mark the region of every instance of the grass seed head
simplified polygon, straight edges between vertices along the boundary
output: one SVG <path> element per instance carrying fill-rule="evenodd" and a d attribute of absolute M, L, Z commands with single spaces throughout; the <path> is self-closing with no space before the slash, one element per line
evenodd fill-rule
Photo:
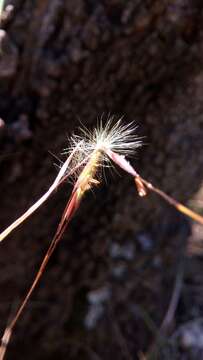
<path fill-rule="evenodd" d="M 84 128 L 81 129 L 82 133 L 84 136 L 86 145 L 88 150 L 91 151 L 94 149 L 97 149 L 104 152 L 107 150 L 111 150 L 116 152 L 120 154 L 127 155 L 134 154 L 135 150 L 141 145 L 141 141 L 136 134 L 136 127 L 133 122 L 126 124 L 122 123 L 122 118 L 115 123 L 111 117 L 105 124 L 101 121 L 95 129 L 91 132 Z"/>
<path fill-rule="evenodd" d="M 125 156 L 133 155 L 138 147 L 142 145 L 140 138 L 136 134 L 136 130 L 137 128 L 133 122 L 127 124 L 123 123 L 122 117 L 116 123 L 112 117 L 104 124 L 101 120 L 96 128 L 91 131 L 84 127 L 80 128 L 80 135 L 73 135 L 70 140 L 70 147 L 64 151 L 65 154 L 73 152 L 76 147 L 77 148 L 71 162 L 71 168 L 78 168 L 74 175 L 75 179 L 81 178 L 81 167 L 77 165 L 82 163 L 82 169 L 84 168 L 84 164 L 91 163 L 94 175 L 95 176 L 97 170 L 102 167 L 109 165 L 109 158 L 107 155 L 108 151 L 112 151 Z M 88 171 L 84 170 L 86 175 L 90 181 L 91 168 L 88 165 Z M 83 181 L 84 179 L 84 173 L 83 175 Z M 95 182 L 95 178 L 93 182 Z M 90 186 L 91 181 L 89 183 Z"/>

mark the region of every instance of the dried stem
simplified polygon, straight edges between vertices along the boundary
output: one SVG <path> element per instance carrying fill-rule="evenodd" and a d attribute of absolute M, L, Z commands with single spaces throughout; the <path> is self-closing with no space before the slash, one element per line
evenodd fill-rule
<path fill-rule="evenodd" d="M 53 192 L 55 190 L 56 190 L 59 185 L 76 170 L 76 166 L 72 171 L 70 171 L 66 174 L 68 166 L 69 166 L 70 162 L 80 145 L 80 142 L 78 145 L 70 155 L 64 163 L 59 172 L 56 178 L 53 183 L 45 194 L 37 201 L 23 214 L 8 227 L 0 234 L 0 242 L 4 240 L 13 230 L 21 224 L 37 210 L 49 197 Z M 88 158 L 84 159 L 82 163 L 78 164 L 78 167 L 82 165 L 85 160 L 86 162 Z"/>
<path fill-rule="evenodd" d="M 13 329 L 31 296 L 43 273 L 51 256 L 54 251 L 64 232 L 68 224 L 79 204 L 76 200 L 76 191 L 71 196 L 71 197 L 66 207 L 61 220 L 58 227 L 55 235 L 48 249 L 39 269 L 35 278 L 26 296 L 18 310 L 15 316 L 11 322 L 7 327 L 2 338 L 0 350 L 0 360 L 3 360 L 5 354 L 6 348 L 12 333 Z"/>
<path fill-rule="evenodd" d="M 38 208 L 43 204 L 62 181 L 72 173 L 70 171 L 67 175 L 67 168 L 74 154 L 79 150 L 78 162 L 71 171 L 75 172 L 76 168 L 80 168 L 84 164 L 83 168 L 77 179 L 70 198 L 65 209 L 55 235 L 49 247 L 33 282 L 27 294 L 13 319 L 7 327 L 3 335 L 0 350 L 0 360 L 3 360 L 6 350 L 7 345 L 9 341 L 14 327 L 25 307 L 40 279 L 54 250 L 61 239 L 66 228 L 79 205 L 85 192 L 89 190 L 93 185 L 97 185 L 99 182 L 95 177 L 98 167 L 100 166 L 105 154 L 114 162 L 133 177 L 135 181 L 139 195 L 144 197 L 147 193 L 147 189 L 156 193 L 181 212 L 193 219 L 203 224 L 203 217 L 197 214 L 180 203 L 159 189 L 154 186 L 139 175 L 123 155 L 119 155 L 116 151 L 122 151 L 122 146 L 125 151 L 139 146 L 140 142 L 134 139 L 133 134 L 133 128 L 126 126 L 120 126 L 120 122 L 110 130 L 110 123 L 103 129 L 95 130 L 94 135 L 88 133 L 89 138 L 86 144 L 83 140 L 79 141 L 77 135 L 73 140 L 74 147 L 70 155 L 62 167 L 54 182 L 46 193 L 18 219 L 0 234 L 0 241 L 2 241 L 7 235 L 24 221 Z M 174 303 L 172 308 L 169 312 L 173 311 Z M 83 156 L 81 161 L 81 151 Z"/>
<path fill-rule="evenodd" d="M 106 153 L 110 158 L 113 161 L 120 167 L 125 171 L 134 177 L 138 192 L 140 196 L 145 196 L 147 193 L 146 189 L 150 190 L 156 193 L 171 205 L 175 207 L 178 211 L 182 213 L 195 221 L 196 221 L 203 225 L 203 217 L 195 212 L 191 210 L 158 188 L 153 185 L 138 174 L 137 172 L 125 158 L 125 157 L 118 154 L 110 150 L 107 150 Z"/>
<path fill-rule="evenodd" d="M 158 188 L 154 186 L 150 183 L 144 179 L 140 176 L 139 177 L 140 179 L 146 187 L 156 193 L 169 203 L 169 204 L 173 206 L 180 212 L 197 222 L 198 222 L 203 225 L 203 217 L 190 209 L 162 191 Z"/>
<path fill-rule="evenodd" d="M 50 258 L 54 251 L 57 245 L 61 239 L 64 232 L 72 217 L 79 206 L 80 203 L 85 192 L 90 189 L 91 186 L 96 184 L 99 182 L 94 179 L 97 169 L 101 154 L 100 150 L 95 150 L 77 180 L 70 198 L 65 209 L 55 235 L 48 249 L 39 269 L 29 290 L 12 321 L 10 323 L 6 328 L 3 335 L 1 343 L 0 352 L 0 360 L 3 360 L 6 350 L 9 341 L 13 330 L 18 320 L 30 298 L 39 281 L 42 276 Z"/>
<path fill-rule="evenodd" d="M 4 6 L 4 0 L 0 0 L 0 21 L 1 23 L 1 18 Z"/>

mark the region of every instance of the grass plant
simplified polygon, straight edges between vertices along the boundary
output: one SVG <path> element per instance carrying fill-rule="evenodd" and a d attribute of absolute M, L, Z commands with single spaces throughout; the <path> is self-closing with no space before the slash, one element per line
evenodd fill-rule
<path fill-rule="evenodd" d="M 42 275 L 50 258 L 61 239 L 69 223 L 79 206 L 86 192 L 90 190 L 92 187 L 100 184 L 100 169 L 112 162 L 134 178 L 137 189 L 140 196 L 146 196 L 149 191 L 155 192 L 179 211 L 196 221 L 203 224 L 203 217 L 189 209 L 143 178 L 132 166 L 125 156 L 133 154 L 142 143 L 136 134 L 136 128 L 133 123 L 124 125 L 121 119 L 113 125 L 111 118 L 104 127 L 102 123 L 91 132 L 86 129 L 82 129 L 82 135 L 76 135 L 72 136 L 69 148 L 64 151 L 68 154 L 67 159 L 61 168 L 54 182 L 45 194 L 22 215 L 0 234 L 0 242 L 4 239 L 17 227 L 21 224 L 39 208 L 62 182 L 74 174 L 75 179 L 72 192 L 66 206 L 55 234 L 41 264 L 32 284 L 23 301 L 13 318 L 6 328 L 3 335 L 0 350 L 0 360 L 4 358 L 7 346 L 14 328 Z"/>

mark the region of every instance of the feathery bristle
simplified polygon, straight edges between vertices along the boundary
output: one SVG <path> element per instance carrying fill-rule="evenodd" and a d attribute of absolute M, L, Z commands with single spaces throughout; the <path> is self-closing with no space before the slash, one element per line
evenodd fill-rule
<path fill-rule="evenodd" d="M 77 165 L 81 163 L 84 165 L 84 161 L 87 157 L 87 161 L 91 156 L 92 152 L 96 150 L 101 152 L 103 156 L 100 156 L 100 165 L 105 167 L 105 163 L 109 163 L 109 159 L 106 154 L 108 150 L 114 151 L 122 155 L 128 156 L 134 154 L 136 149 L 142 145 L 141 139 L 136 135 L 137 126 L 134 125 L 134 122 L 127 124 L 122 123 L 122 118 L 115 123 L 113 122 L 113 118 L 110 118 L 104 125 L 101 120 L 96 129 L 95 127 L 92 132 L 84 127 L 80 128 L 81 135 L 73 135 L 70 140 L 70 144 L 69 148 L 65 149 L 64 154 L 71 153 L 77 146 L 77 150 L 71 162 L 71 168 L 77 167 L 79 168 L 75 175 L 77 179 L 78 174 L 81 170 L 80 166 Z M 78 146 L 79 142 L 81 144 Z"/>
<path fill-rule="evenodd" d="M 97 149 L 103 151 L 107 150 L 111 150 L 119 153 L 124 155 L 128 155 L 134 153 L 137 148 L 141 145 L 141 141 L 135 133 L 136 127 L 133 122 L 126 124 L 122 124 L 122 118 L 115 123 L 113 123 L 113 118 L 110 118 L 104 125 L 101 120 L 98 126 L 91 132 L 83 128 L 81 130 L 84 136 L 85 141 L 86 145 L 89 150 Z"/>

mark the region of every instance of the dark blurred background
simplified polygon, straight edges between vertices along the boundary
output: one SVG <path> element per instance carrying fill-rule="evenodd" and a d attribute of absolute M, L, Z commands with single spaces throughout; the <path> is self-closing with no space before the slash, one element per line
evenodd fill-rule
<path fill-rule="evenodd" d="M 11 0 L 5 2 L 0 33 L 0 169 L 1 197 L 0 226 L 2 230 L 15 219 L 47 190 L 57 173 L 51 152 L 60 157 L 60 153 L 67 145 L 69 135 L 79 127 L 81 122 L 89 128 L 95 127 L 98 118 L 106 119 L 111 114 L 127 123 L 133 120 L 139 125 L 138 136 L 144 136 L 144 145 L 131 161 L 141 174 L 155 185 L 199 212 L 203 212 L 203 192 L 201 185 L 203 173 L 202 135 L 203 131 L 203 4 L 201 0 L 29 0 Z M 8 348 L 6 359 L 77 359 L 108 360 L 114 358 L 120 360 L 143 359 L 203 359 L 203 312 L 202 247 L 203 232 L 201 226 L 191 223 L 152 193 L 143 199 L 138 197 L 132 180 L 120 172 L 106 172 L 107 180 L 85 198 L 80 209 L 67 230 L 26 310 L 18 323 Z M 2 333 L 30 285 L 54 233 L 71 190 L 71 184 L 64 184 L 37 213 L 3 242 L 0 251 L 0 328 Z"/>

